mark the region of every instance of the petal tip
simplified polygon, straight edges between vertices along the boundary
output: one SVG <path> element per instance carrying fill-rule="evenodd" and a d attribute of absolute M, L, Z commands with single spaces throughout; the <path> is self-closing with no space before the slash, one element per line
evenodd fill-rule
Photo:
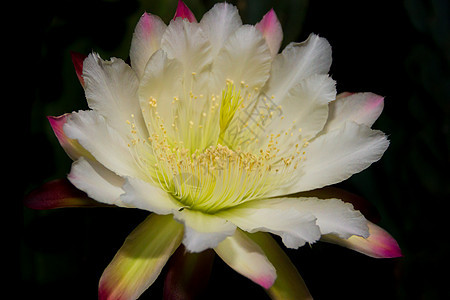
<path fill-rule="evenodd" d="M 138 23 L 138 27 L 140 24 L 144 25 L 144 26 L 149 24 L 150 20 L 149 13 L 145 12 L 141 15 L 139 22 Z"/>
<path fill-rule="evenodd" d="M 54 209 L 68 207 L 102 207 L 109 206 L 98 202 L 88 197 L 84 192 L 79 190 L 75 187 L 66 179 L 59 179 L 50 181 L 35 189 L 25 196 L 23 200 L 23 205 L 31 209 L 40 210 Z"/>
<path fill-rule="evenodd" d="M 68 113 L 58 116 L 46 116 L 46 117 L 49 122 L 51 126 L 54 131 L 61 130 L 62 126 L 66 123 L 67 119 Z"/>
<path fill-rule="evenodd" d="M 192 12 L 182 0 L 178 0 L 178 5 L 175 13 L 174 20 L 179 17 L 186 19 L 190 22 L 197 22 L 197 21 L 193 13 Z"/>
<path fill-rule="evenodd" d="M 98 292 L 98 299 L 101 300 L 126 300 L 127 298 L 121 295 L 114 295 L 112 290 L 110 286 L 104 281 L 101 279 L 99 283 Z"/>
<path fill-rule="evenodd" d="M 140 19 L 136 27 L 138 27 L 135 29 L 142 28 L 143 32 L 148 32 L 152 30 L 152 28 L 154 25 L 154 15 L 153 17 L 151 13 L 144 12 L 140 18 Z"/>
<path fill-rule="evenodd" d="M 398 258 L 403 257 L 403 255 L 400 248 L 398 246 L 395 248 L 385 252 L 383 257 L 386 258 Z"/>
<path fill-rule="evenodd" d="M 255 25 L 255 28 L 261 32 L 265 39 L 268 45 L 272 55 L 273 56 L 277 54 L 279 50 L 283 36 L 282 28 L 277 16 L 273 8 L 271 8 L 263 17 L 260 22 Z"/>
<path fill-rule="evenodd" d="M 373 95 L 370 95 L 366 105 L 366 109 L 368 110 L 372 110 L 379 106 L 384 104 L 384 97 L 376 94 L 371 94 Z"/>
<path fill-rule="evenodd" d="M 271 288 L 275 281 L 276 277 L 270 276 L 262 276 L 262 277 L 255 279 L 255 282 L 264 288 L 267 289 Z"/>
<path fill-rule="evenodd" d="M 87 56 L 83 54 L 72 51 L 70 51 L 71 58 L 76 72 L 76 74 L 82 86 L 84 87 L 84 80 L 82 76 L 83 70 L 83 63 Z"/>
<path fill-rule="evenodd" d="M 273 8 L 272 8 L 266 13 L 265 17 L 266 15 L 268 19 L 273 22 L 274 21 L 278 20 L 277 16 Z"/>
<path fill-rule="evenodd" d="M 279 24 L 279 22 L 277 16 L 273 8 L 266 13 L 258 24 L 256 24 L 257 28 L 263 32 L 268 31 L 272 31 L 276 29 Z"/>
<path fill-rule="evenodd" d="M 377 251 L 373 251 L 377 254 L 375 254 L 375 258 L 398 258 L 403 257 L 403 255 L 400 248 L 399 248 L 397 244 L 396 246 L 389 248 L 384 248 L 378 249 Z"/>
<path fill-rule="evenodd" d="M 372 238 L 374 241 L 374 251 L 377 257 L 382 258 L 397 258 L 403 256 L 401 249 L 397 242 L 390 234 L 383 230 L 384 229 L 379 228 L 374 234 Z"/>
<path fill-rule="evenodd" d="M 368 222 L 369 230 L 370 234 L 367 239 L 358 239 L 360 238 L 350 239 L 351 243 L 350 247 L 369 256 L 376 258 L 395 258 L 402 257 L 403 255 L 399 246 L 396 240 L 385 230 L 374 223 Z"/>
<path fill-rule="evenodd" d="M 109 295 L 108 291 L 105 287 L 105 285 L 100 282 L 98 290 L 98 299 L 100 300 L 104 300 L 108 299 L 108 295 Z"/>
<path fill-rule="evenodd" d="M 55 128 L 57 128 L 59 123 L 60 123 L 61 115 L 60 117 L 50 116 L 46 116 L 47 119 L 50 124 L 50 125 L 55 132 Z"/>

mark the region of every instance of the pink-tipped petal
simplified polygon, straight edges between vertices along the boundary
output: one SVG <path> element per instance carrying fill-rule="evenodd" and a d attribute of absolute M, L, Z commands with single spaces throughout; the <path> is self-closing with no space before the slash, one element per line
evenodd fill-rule
<path fill-rule="evenodd" d="M 373 112 L 374 111 L 380 111 L 380 114 L 384 104 L 384 97 L 374 94 L 369 94 L 367 98 L 367 102 L 365 103 L 364 108 L 363 110 L 365 114 L 369 114 Z"/>
<path fill-rule="evenodd" d="M 283 37 L 282 27 L 276 15 L 275 11 L 272 8 L 262 19 L 260 22 L 255 25 L 255 26 L 263 35 L 269 47 L 272 56 L 275 56 L 278 52 L 280 48 Z"/>
<path fill-rule="evenodd" d="M 280 247 L 276 241 L 272 238 L 270 234 L 261 232 L 250 234 L 246 234 L 252 241 L 259 245 L 275 268 L 277 273 L 277 278 L 271 287 L 267 291 L 271 299 L 276 300 L 292 299 L 301 300 L 312 300 L 312 297 L 306 285 L 301 276 L 284 251 Z"/>
<path fill-rule="evenodd" d="M 148 13 L 144 13 L 137 24 L 134 31 L 130 49 L 130 62 L 133 69 L 139 78 L 142 78 L 147 63 L 151 56 L 159 49 L 162 36 L 167 27 L 160 17 Z"/>
<path fill-rule="evenodd" d="M 86 55 L 70 51 L 72 61 L 76 72 L 76 74 L 82 86 L 84 87 L 84 80 L 82 76 L 83 70 L 83 62 L 87 55 Z"/>
<path fill-rule="evenodd" d="M 223 240 L 218 246 L 214 248 L 219 257 L 233 269 L 237 272 L 263 287 L 263 288 L 268 289 L 272 286 L 277 276 L 276 270 L 264 253 L 264 251 L 243 232 L 237 229 L 234 235 Z"/>
<path fill-rule="evenodd" d="M 329 132 L 342 126 L 347 122 L 350 121 L 371 127 L 381 114 L 384 106 L 384 97 L 369 92 L 361 93 L 351 93 L 345 92 L 336 96 L 336 100 L 329 103 L 329 113 L 327 122 L 323 129 L 323 133 Z"/>
<path fill-rule="evenodd" d="M 264 275 L 262 275 L 257 278 L 256 278 L 255 282 L 261 286 L 266 289 L 269 289 L 274 283 L 274 278 L 270 276 Z"/>
<path fill-rule="evenodd" d="M 215 255 L 213 250 L 209 249 L 199 253 L 190 253 L 182 244 L 170 258 L 167 274 L 164 284 L 163 300 L 192 300 L 197 299 L 199 295 L 206 287 L 211 273 Z"/>
<path fill-rule="evenodd" d="M 369 232 L 370 233 L 369 237 L 365 239 L 357 236 L 353 236 L 347 239 L 341 239 L 335 236 L 329 235 L 324 236 L 321 240 L 339 245 L 356 251 L 375 258 L 394 258 L 403 256 L 401 250 L 396 240 L 385 230 L 372 222 L 368 222 Z"/>
<path fill-rule="evenodd" d="M 175 20 L 176 18 L 180 17 L 184 19 L 186 19 L 190 22 L 197 23 L 197 21 L 193 13 L 192 12 L 182 0 L 179 0 L 178 3 L 177 9 L 175 15 L 173 19 Z"/>
<path fill-rule="evenodd" d="M 66 114 L 56 117 L 52 116 L 48 116 L 47 118 L 60 144 L 67 154 L 72 160 L 77 160 L 81 155 L 90 159 L 94 159 L 91 154 L 80 145 L 77 140 L 71 139 L 67 137 L 63 129 L 64 124 L 67 122 L 67 119 L 70 114 Z"/>
<path fill-rule="evenodd" d="M 39 210 L 52 209 L 70 207 L 106 207 L 110 205 L 100 203 L 90 198 L 83 192 L 74 187 L 67 179 L 58 179 L 46 183 L 28 194 L 24 199 L 24 205 L 29 208 Z"/>
<path fill-rule="evenodd" d="M 159 275 L 167 261 L 181 243 L 183 232 L 183 226 L 172 219 L 172 215 L 164 216 L 152 214 L 145 220 L 128 236 L 123 245 L 119 250 L 103 273 L 99 283 L 99 300 L 131 300 L 138 299 L 141 294 L 154 282 Z"/>
<path fill-rule="evenodd" d="M 364 198 L 352 193 L 336 187 L 325 187 L 311 191 L 294 194 L 297 196 L 308 197 L 317 197 L 321 199 L 336 198 L 340 199 L 353 205 L 355 209 L 359 210 L 369 220 L 367 223 L 369 230 L 369 237 L 365 239 L 358 236 L 352 236 L 347 239 L 342 239 L 334 235 L 326 235 L 322 236 L 321 241 L 329 242 L 343 246 L 375 258 L 389 258 L 400 257 L 402 256 L 401 251 L 397 242 L 390 234 L 380 227 L 370 221 L 377 222 L 380 220 L 380 216 L 373 205 Z"/>

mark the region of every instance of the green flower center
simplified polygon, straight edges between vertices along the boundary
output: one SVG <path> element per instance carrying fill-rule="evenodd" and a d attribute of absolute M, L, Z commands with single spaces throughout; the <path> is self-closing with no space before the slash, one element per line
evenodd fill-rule
<path fill-rule="evenodd" d="M 278 141 L 281 135 L 268 134 L 263 130 L 275 113 L 270 109 L 258 111 L 258 107 L 271 108 L 255 88 L 251 93 L 243 81 L 238 87 L 228 79 L 221 95 L 196 95 L 189 91 L 184 97 L 174 96 L 171 102 L 171 110 L 160 113 L 158 100 L 150 96 L 146 110 L 149 117 L 148 127 L 151 134 L 147 139 L 134 138 L 130 146 L 134 149 L 137 162 L 149 175 L 147 180 L 158 185 L 180 202 L 182 207 L 209 213 L 232 207 L 245 202 L 262 198 L 271 191 L 282 186 L 292 180 L 293 173 L 303 158 L 304 152 L 298 144 L 292 150 L 281 149 Z M 264 136 L 265 144 L 259 141 Z M 133 133 L 135 127 L 130 123 Z"/>

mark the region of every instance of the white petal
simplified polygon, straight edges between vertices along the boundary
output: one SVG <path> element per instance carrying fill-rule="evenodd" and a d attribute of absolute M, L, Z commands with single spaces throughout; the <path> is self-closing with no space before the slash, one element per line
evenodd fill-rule
<path fill-rule="evenodd" d="M 166 52 L 169 59 L 176 59 L 182 64 L 184 73 L 184 82 L 186 89 L 192 90 L 191 82 L 195 75 L 195 80 L 206 80 L 206 78 L 198 78 L 202 76 L 207 77 L 208 73 L 207 68 L 212 62 L 212 58 L 210 52 L 211 47 L 208 39 L 198 23 L 191 23 L 186 19 L 178 18 L 171 21 L 162 38 L 161 44 L 161 48 Z"/>
<path fill-rule="evenodd" d="M 228 237 L 217 246 L 214 250 L 222 259 L 226 263 L 233 269 L 240 274 L 250 279 L 264 288 L 267 289 L 271 287 L 277 277 L 275 268 L 265 255 L 263 250 L 240 230 L 236 230 L 235 235 Z"/>
<path fill-rule="evenodd" d="M 152 118 L 150 117 L 151 107 L 149 104 L 149 99 L 152 98 L 156 99 L 157 103 L 157 111 L 166 124 L 172 124 L 174 120 L 174 115 L 172 112 L 172 105 L 173 97 L 181 97 L 181 93 L 183 93 L 182 83 L 183 69 L 181 63 L 177 60 L 168 58 L 166 53 L 160 49 L 151 57 L 146 67 L 139 89 L 139 99 L 141 107 L 144 112 L 143 114 L 146 122 L 152 122 Z M 170 135 L 174 134 L 171 126 L 165 126 Z M 158 123 L 153 126 L 158 126 Z"/>
<path fill-rule="evenodd" d="M 211 56 L 214 57 L 216 56 L 224 44 L 228 37 L 240 27 L 242 23 L 239 13 L 236 7 L 230 4 L 226 3 L 216 3 L 208 12 L 204 14 L 200 22 L 200 25 L 203 31 L 209 39 L 211 46 Z"/>
<path fill-rule="evenodd" d="M 264 129 L 266 133 L 259 137 L 260 143 L 260 147 L 267 145 L 270 134 L 276 135 L 281 134 L 277 140 L 282 151 L 279 155 L 284 155 L 283 150 L 291 152 L 294 147 L 304 139 L 309 140 L 322 130 L 328 118 L 328 103 L 336 97 L 335 82 L 327 75 L 314 75 L 303 80 L 297 85 L 292 88 L 277 108 L 272 110 L 274 113 L 270 122 Z"/>
<path fill-rule="evenodd" d="M 273 198 L 251 202 L 248 203 L 255 209 L 264 210 L 268 211 L 265 222 L 275 222 L 275 218 L 283 218 L 282 214 L 278 217 L 277 209 L 281 208 L 285 210 L 284 216 L 285 220 L 290 218 L 295 220 L 295 217 L 290 217 L 290 213 L 293 216 L 312 216 L 315 221 L 315 225 L 320 232 L 313 235 L 335 234 L 342 238 L 347 238 L 353 235 L 356 235 L 364 237 L 368 237 L 368 230 L 367 221 L 359 211 L 353 209 L 353 205 L 338 199 L 324 199 L 302 197 L 300 198 Z M 258 212 L 253 212 L 248 210 L 245 212 L 248 216 L 242 215 L 246 222 L 250 222 Z M 304 231 L 308 230 L 308 224 L 302 224 L 299 217 L 297 231 Z M 241 223 L 233 219 L 229 219 L 242 229 Z M 276 222 L 289 222 L 293 223 L 293 221 L 279 220 Z M 300 227 L 305 225 L 305 228 Z"/>
<path fill-rule="evenodd" d="M 248 85 L 250 89 L 262 86 L 268 80 L 271 61 L 271 55 L 267 45 L 261 33 L 253 26 L 247 25 L 243 25 L 230 35 L 226 42 L 214 61 L 212 72 L 217 86 L 224 86 L 228 78 L 238 85 L 242 82 Z"/>
<path fill-rule="evenodd" d="M 120 59 L 112 58 L 111 61 L 103 61 L 98 54 L 91 54 L 84 60 L 83 69 L 83 77 L 85 84 L 85 91 L 87 100 L 89 107 L 105 118 L 108 124 L 124 136 L 131 134 L 130 122 L 135 124 L 139 133 L 146 135 L 145 127 L 142 117 L 137 94 L 139 82 L 135 73 L 130 66 Z"/>
<path fill-rule="evenodd" d="M 284 198 L 284 201 L 289 200 L 293 208 L 303 212 L 309 212 L 317 218 L 316 223 L 319 227 L 322 235 L 327 234 L 333 234 L 345 239 L 353 235 L 368 237 L 368 230 L 367 221 L 359 211 L 354 209 L 352 203 L 346 203 L 338 199 L 329 199 L 305 198 Z"/>
<path fill-rule="evenodd" d="M 383 132 L 372 130 L 364 125 L 359 125 L 352 122 L 347 122 L 340 128 L 332 131 L 318 137 L 311 142 L 305 149 L 306 155 L 306 160 L 301 162 L 297 182 L 287 188 L 276 191 L 270 196 L 280 195 L 284 195 L 297 192 L 310 190 L 337 183 L 347 179 L 352 175 L 362 171 L 381 158 L 390 143 Z"/>
<path fill-rule="evenodd" d="M 185 225 L 183 243 L 189 252 L 200 252 L 209 248 L 214 248 L 227 237 L 233 235 L 236 229 L 236 226 L 226 220 L 216 216 L 202 213 L 203 212 L 190 210 L 186 208 L 187 209 L 178 210 L 174 212 L 174 218 Z"/>
<path fill-rule="evenodd" d="M 130 60 L 132 68 L 134 69 L 139 78 L 142 78 L 145 67 L 152 54 L 159 49 L 162 36 L 167 27 L 160 17 L 145 12 L 141 17 L 135 29 L 132 40 L 130 50 Z"/>
<path fill-rule="evenodd" d="M 317 134 L 323 127 L 328 116 L 328 103 L 334 99 L 336 95 L 335 82 L 331 78 L 326 75 L 314 75 L 304 80 L 290 91 L 285 99 L 281 102 L 283 114 L 288 120 L 294 120 L 297 127 L 301 129 L 302 137 L 308 140 Z"/>
<path fill-rule="evenodd" d="M 316 224 L 316 218 L 310 212 L 304 212 L 292 209 L 289 205 L 285 205 L 289 202 L 265 200 L 250 201 L 230 209 L 217 212 L 216 215 L 229 220 L 241 229 L 251 233 L 260 231 L 272 233 L 281 236 L 284 244 L 290 248 L 297 248 L 304 245 L 307 242 L 312 243 L 316 241 L 320 238 L 320 233 L 319 228 Z"/>
<path fill-rule="evenodd" d="M 88 196 L 100 202 L 111 204 L 123 207 L 133 207 L 123 203 L 120 199 L 120 196 L 123 192 L 122 186 L 124 182 L 124 179 L 106 168 L 96 161 L 88 160 L 83 157 L 81 157 L 72 164 L 71 173 L 67 176 L 70 182 L 79 189 L 87 193 Z"/>
<path fill-rule="evenodd" d="M 314 74 L 327 74 L 331 65 L 331 48 L 327 40 L 316 35 L 312 34 L 305 42 L 299 43 L 291 43 L 283 50 L 281 54 L 277 55 L 273 61 L 269 80 L 264 90 L 268 96 L 274 96 L 274 101 L 278 102 L 281 101 L 291 88 L 297 84 L 302 80 Z"/>
<path fill-rule="evenodd" d="M 105 118 L 101 116 L 94 111 L 79 111 L 71 114 L 63 127 L 64 131 L 68 138 L 75 139 L 99 161 L 103 165 L 110 170 L 121 176 L 141 177 L 143 175 L 137 166 L 134 158 L 127 145 L 127 141 L 115 130 L 107 124 Z"/>
<path fill-rule="evenodd" d="M 329 104 L 329 117 L 327 123 L 324 128 L 323 133 L 328 132 L 341 126 L 347 121 L 352 121 L 359 124 L 363 124 L 371 127 L 381 114 L 384 106 L 384 98 L 372 93 L 358 93 L 354 94 L 350 94 L 347 96 L 341 97 Z"/>
<path fill-rule="evenodd" d="M 128 177 L 123 187 L 125 193 L 121 195 L 120 199 L 124 203 L 131 206 L 142 209 L 157 213 L 157 214 L 164 215 L 172 213 L 175 210 L 177 210 L 182 206 L 166 192 L 159 187 L 139 179 Z"/>

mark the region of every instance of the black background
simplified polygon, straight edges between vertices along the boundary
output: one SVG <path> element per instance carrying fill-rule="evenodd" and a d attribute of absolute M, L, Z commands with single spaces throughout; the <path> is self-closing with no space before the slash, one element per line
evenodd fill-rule
<path fill-rule="evenodd" d="M 450 245 L 447 232 L 448 214 L 446 203 L 449 198 L 449 151 L 450 49 L 449 2 L 444 0 L 366 1 L 268 1 L 231 1 L 239 6 L 244 23 L 255 24 L 272 6 L 282 22 L 284 33 L 283 47 L 292 41 L 303 41 L 312 31 L 328 39 L 333 49 L 333 63 L 330 74 L 337 82 L 337 90 L 355 92 L 369 91 L 385 96 L 385 110 L 373 127 L 388 133 L 391 145 L 381 160 L 339 186 L 367 198 L 380 213 L 380 225 L 391 233 L 400 244 L 404 257 L 397 259 L 374 259 L 334 245 L 319 243 L 296 250 L 286 250 L 298 268 L 315 299 L 444 299 L 450 296 L 447 286 Z M 125 238 L 146 216 L 146 212 L 124 209 L 64 209 L 49 211 L 33 211 L 22 206 L 22 197 L 31 190 L 49 180 L 66 176 L 71 162 L 59 146 L 46 119 L 47 115 L 58 115 L 87 107 L 70 59 L 70 51 L 85 53 L 96 51 L 105 59 L 114 56 L 127 59 L 133 29 L 141 14 L 146 11 L 159 15 L 167 22 L 173 17 L 177 1 L 98 0 L 44 1 L 28 3 L 16 17 L 11 29 L 16 30 L 21 44 L 12 43 L 11 58 L 24 64 L 18 66 L 20 74 L 13 79 L 20 86 L 13 101 L 21 125 L 20 138 L 23 143 L 19 174 L 15 177 L 20 184 L 8 199 L 15 204 L 20 232 L 18 263 L 21 299 L 41 298 L 48 299 L 96 299 L 98 280 Z M 268 299 L 263 290 L 216 259 L 205 299 Z M 164 273 L 140 299 L 161 299 Z M 186 1 L 198 19 L 215 1 Z"/>

